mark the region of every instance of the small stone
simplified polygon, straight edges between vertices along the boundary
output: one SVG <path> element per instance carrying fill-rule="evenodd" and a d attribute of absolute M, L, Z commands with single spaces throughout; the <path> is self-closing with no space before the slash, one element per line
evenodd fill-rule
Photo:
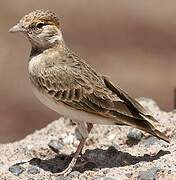
<path fill-rule="evenodd" d="M 143 143 L 146 147 L 148 147 L 152 145 L 159 144 L 163 143 L 158 139 L 157 138 L 152 136 L 153 137 L 150 137 L 144 140 Z"/>
<path fill-rule="evenodd" d="M 153 180 L 156 179 L 156 176 L 160 169 L 158 167 L 154 167 L 152 168 L 151 168 L 147 170 L 140 173 L 138 177 L 138 180 L 143 179 L 149 180 Z"/>
<path fill-rule="evenodd" d="M 143 137 L 143 133 L 139 130 L 134 128 L 130 128 L 128 133 L 127 136 L 129 143 L 130 144 L 135 144 L 139 142 L 142 138 Z"/>
<path fill-rule="evenodd" d="M 3 165 L 4 167 L 4 162 L 0 160 L 0 169 Z"/>
<path fill-rule="evenodd" d="M 103 169 L 103 174 L 108 174 L 110 171 L 110 169 L 105 169 L 104 171 Z"/>
<path fill-rule="evenodd" d="M 77 171 L 74 171 L 70 173 L 69 176 L 71 178 L 78 178 L 79 177 L 81 173 Z"/>
<path fill-rule="evenodd" d="M 63 139 L 63 144 L 73 144 L 75 136 L 71 134 L 70 134 Z"/>
<path fill-rule="evenodd" d="M 60 141 L 56 140 L 51 140 L 48 144 L 49 147 L 56 153 L 58 153 L 63 147 L 63 146 Z"/>
<path fill-rule="evenodd" d="M 40 173 L 40 171 L 38 167 L 32 166 L 27 170 L 28 175 L 29 174 L 36 174 Z"/>
<path fill-rule="evenodd" d="M 18 176 L 25 171 L 25 168 L 20 166 L 21 165 L 16 164 L 14 165 L 12 165 L 9 169 L 10 172 L 16 176 Z"/>
<path fill-rule="evenodd" d="M 129 178 L 131 178 L 132 174 L 133 173 L 126 173 L 125 175 Z"/>

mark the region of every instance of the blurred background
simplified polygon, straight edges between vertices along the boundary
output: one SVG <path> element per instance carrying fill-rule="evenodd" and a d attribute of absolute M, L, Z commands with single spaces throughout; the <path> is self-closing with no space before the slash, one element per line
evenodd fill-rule
<path fill-rule="evenodd" d="M 27 63 L 30 51 L 30 43 L 20 34 L 9 34 L 8 31 L 23 15 L 35 9 L 48 9 L 55 12 L 59 16 L 61 21 L 64 38 L 68 46 L 79 54 L 100 72 L 109 76 L 130 94 L 134 97 L 139 97 L 144 96 L 154 99 L 162 109 L 168 111 L 173 109 L 173 90 L 176 84 L 176 1 L 163 1 L 157 0 L 153 1 L 129 0 L 96 0 L 92 1 L 80 0 L 55 0 L 49 1 L 37 0 L 20 0 L 16 1 L 4 0 L 0 0 L 0 20 L 1 24 L 0 29 L 0 143 L 11 142 L 22 138 L 36 129 L 40 129 L 52 121 L 59 117 L 56 113 L 50 110 L 39 102 L 34 96 L 31 90 L 27 72 Z"/>

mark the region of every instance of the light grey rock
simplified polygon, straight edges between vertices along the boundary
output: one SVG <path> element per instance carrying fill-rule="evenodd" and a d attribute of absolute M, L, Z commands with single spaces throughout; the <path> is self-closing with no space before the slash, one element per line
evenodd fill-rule
<path fill-rule="evenodd" d="M 12 166 L 9 168 L 9 171 L 16 176 L 18 176 L 25 171 L 25 168 L 17 164 Z"/>
<path fill-rule="evenodd" d="M 140 173 L 138 177 L 138 180 L 155 180 L 157 175 L 157 173 L 161 170 L 157 167 L 152 167 L 154 168 L 147 169 L 147 170 Z"/>
<path fill-rule="evenodd" d="M 4 166 L 4 162 L 0 160 L 0 168 Z"/>
<path fill-rule="evenodd" d="M 163 142 L 155 137 L 152 136 L 148 138 L 143 141 L 142 143 L 147 147 L 158 144 L 161 144 Z"/>
<path fill-rule="evenodd" d="M 40 173 L 40 169 L 38 167 L 32 166 L 28 168 L 27 173 L 30 174 L 36 174 Z"/>
<path fill-rule="evenodd" d="M 62 148 L 63 150 L 63 143 L 62 145 L 61 141 L 57 140 L 50 140 L 50 143 L 49 141 L 48 146 L 56 153 L 58 153 Z"/>
<path fill-rule="evenodd" d="M 79 177 L 81 173 L 77 171 L 74 171 L 70 173 L 68 177 L 72 179 L 75 178 L 79 178 Z"/>
<path fill-rule="evenodd" d="M 63 144 L 73 144 L 75 137 L 73 134 L 68 134 L 63 140 Z"/>

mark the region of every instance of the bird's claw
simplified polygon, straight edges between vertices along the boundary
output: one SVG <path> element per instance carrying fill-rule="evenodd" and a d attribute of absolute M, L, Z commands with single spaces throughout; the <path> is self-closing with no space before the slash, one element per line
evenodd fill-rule
<path fill-rule="evenodd" d="M 78 158 L 74 158 L 74 156 L 70 163 L 66 169 L 58 173 L 54 174 L 54 176 L 59 176 L 63 175 L 64 177 L 68 175 L 73 169 L 76 163 L 77 159 Z"/>

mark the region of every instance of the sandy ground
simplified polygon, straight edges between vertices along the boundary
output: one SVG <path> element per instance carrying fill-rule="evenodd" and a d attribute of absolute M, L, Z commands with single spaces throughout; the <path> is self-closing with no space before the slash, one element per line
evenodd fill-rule
<path fill-rule="evenodd" d="M 169 144 L 155 138 L 145 133 L 127 127 L 95 125 L 85 145 L 85 150 L 76 167 L 67 177 L 58 176 L 55 174 L 66 167 L 71 158 L 70 154 L 74 152 L 78 143 L 78 141 L 75 136 L 75 128 L 69 120 L 62 118 L 53 122 L 46 127 L 29 135 L 22 140 L 12 143 L 0 145 L 0 176 L 2 180 L 13 180 L 17 179 L 30 180 L 40 180 L 49 179 L 53 180 L 66 179 L 100 179 L 104 180 L 127 179 L 176 179 L 176 110 L 168 113 L 160 110 L 156 103 L 152 100 L 140 97 L 139 102 L 149 109 L 160 122 L 159 129 L 167 134 L 171 139 L 171 143 Z"/>

